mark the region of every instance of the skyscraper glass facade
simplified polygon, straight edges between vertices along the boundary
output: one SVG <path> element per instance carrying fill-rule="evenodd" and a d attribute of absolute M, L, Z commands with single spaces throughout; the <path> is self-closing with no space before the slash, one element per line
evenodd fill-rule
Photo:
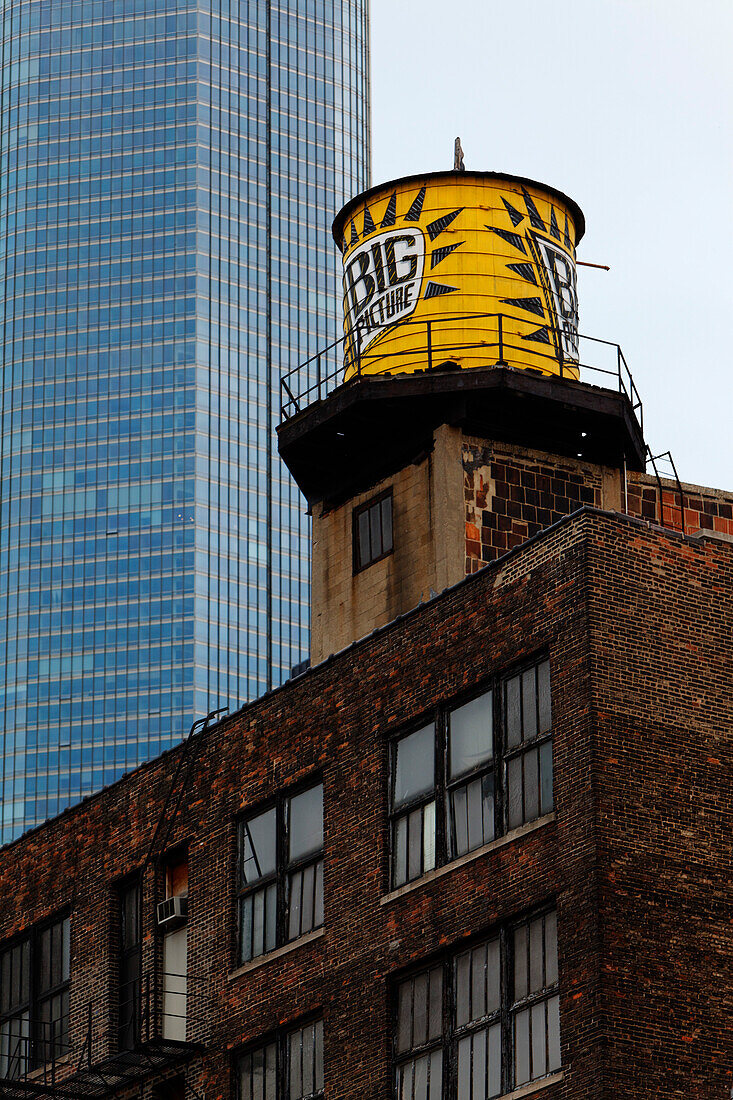
<path fill-rule="evenodd" d="M 308 648 L 308 535 L 301 501 L 276 454 L 280 374 L 337 336 L 337 272 L 329 222 L 344 201 L 369 183 L 368 0 L 41 0 L 2 0 L 0 153 L 0 335 L 2 339 L 2 434 L 0 438 L 0 678 L 3 842 L 181 739 L 193 719 L 218 706 L 234 707 L 282 680 Z"/>

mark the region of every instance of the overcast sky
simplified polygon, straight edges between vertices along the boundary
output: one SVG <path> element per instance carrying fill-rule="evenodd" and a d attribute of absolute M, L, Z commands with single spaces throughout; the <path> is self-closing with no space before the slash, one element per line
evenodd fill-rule
<path fill-rule="evenodd" d="M 611 265 L 610 273 L 579 268 L 580 331 L 620 343 L 644 401 L 646 438 L 655 453 L 671 449 L 682 480 L 733 490 L 733 292 L 733 143 L 731 119 L 733 100 L 733 3 L 729 0 L 511 0 L 502 4 L 490 0 L 372 0 L 373 182 L 411 173 L 452 168 L 454 137 L 461 135 L 467 168 L 528 176 L 563 190 L 581 204 L 588 225 L 577 259 Z"/>

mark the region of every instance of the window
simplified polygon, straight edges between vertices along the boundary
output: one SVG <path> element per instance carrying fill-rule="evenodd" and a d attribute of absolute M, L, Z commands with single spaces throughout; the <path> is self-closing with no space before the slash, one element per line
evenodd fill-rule
<path fill-rule="evenodd" d="M 238 1100 L 314 1100 L 324 1096 L 323 1075 L 323 1021 L 318 1019 L 278 1035 L 266 1043 L 243 1054 L 238 1060 Z"/>
<path fill-rule="evenodd" d="M 389 555 L 393 549 L 393 498 L 391 489 L 379 497 L 354 510 L 353 521 L 354 573 Z"/>
<path fill-rule="evenodd" d="M 241 821 L 239 829 L 239 962 L 244 963 L 321 926 L 323 922 L 323 784 L 319 783 L 295 794 L 278 798 L 275 804 Z"/>
<path fill-rule="evenodd" d="M 140 883 L 136 881 L 123 886 L 119 892 L 119 940 L 118 1033 L 119 1048 L 123 1050 L 133 1048 L 136 1044 L 139 1034 L 140 1005 L 141 955 L 140 930 Z"/>
<path fill-rule="evenodd" d="M 392 888 L 396 888 L 453 859 L 474 851 L 503 833 L 549 813 L 553 807 L 553 783 L 549 661 L 545 659 L 493 683 L 488 690 L 458 706 L 441 709 L 432 723 L 393 740 L 391 747 L 391 812 Z"/>
<path fill-rule="evenodd" d="M 0 950 L 0 1078 L 18 1079 L 37 1067 L 58 1058 L 68 1051 L 70 964 L 70 920 L 68 915 L 34 929 L 28 934 Z"/>
<path fill-rule="evenodd" d="M 556 913 L 552 909 L 509 925 L 490 937 L 403 980 L 397 987 L 394 1053 L 396 1097 L 403 1100 L 487 1100 L 558 1071 L 561 1065 L 560 1042 Z"/>

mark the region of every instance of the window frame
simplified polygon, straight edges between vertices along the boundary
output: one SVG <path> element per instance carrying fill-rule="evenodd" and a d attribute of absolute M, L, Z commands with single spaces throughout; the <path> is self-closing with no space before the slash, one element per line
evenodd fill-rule
<path fill-rule="evenodd" d="M 12 1080 L 24 1080 L 28 1074 L 65 1055 L 69 1051 L 70 1001 L 72 979 L 71 970 L 71 909 L 66 907 L 0 944 L 0 955 L 27 944 L 27 978 L 28 990 L 27 999 L 12 1010 L 0 1015 L 0 1027 L 28 1012 L 28 1034 L 24 1053 L 16 1055 L 20 1072 Z M 62 956 L 61 963 L 62 981 L 41 991 L 41 969 L 43 963 L 41 941 L 44 933 L 58 925 L 61 929 Z M 45 1004 L 65 994 L 66 998 L 65 1024 L 59 1050 L 45 1048 L 53 1041 L 45 1039 L 41 1031 L 41 1010 Z M 68 921 L 68 978 L 63 978 L 64 963 L 63 959 L 64 925 Z M 8 1069 L 12 1066 L 10 1053 Z"/>
<path fill-rule="evenodd" d="M 119 1051 L 134 1049 L 140 1039 L 142 1015 L 141 1009 L 143 946 L 142 914 L 143 906 L 143 881 L 139 871 L 118 881 L 114 886 L 115 900 L 116 961 L 115 976 L 116 1045 Z M 125 948 L 125 896 L 135 890 L 135 913 L 137 938 L 132 946 Z M 131 959 L 135 964 L 135 976 L 123 981 L 126 965 Z M 131 1007 L 128 1021 L 123 1021 L 122 1012 L 127 1002 Z M 125 1000 L 124 988 L 132 985 L 132 997 Z"/>
<path fill-rule="evenodd" d="M 320 1073 L 323 1077 L 325 1065 L 325 1024 L 323 1011 L 315 1011 L 247 1044 L 237 1051 L 234 1057 L 234 1090 L 237 1100 L 251 1100 L 247 1096 L 242 1094 L 240 1064 L 243 1059 L 260 1051 L 264 1051 L 271 1045 L 275 1045 L 275 1095 L 278 1100 L 284 1100 L 289 1096 L 290 1074 L 289 1041 L 291 1036 L 311 1025 L 321 1023 L 321 1052 L 323 1060 Z M 325 1081 L 324 1087 L 314 1093 L 308 1094 L 306 1100 L 322 1100 L 325 1096 Z"/>
<path fill-rule="evenodd" d="M 323 794 L 325 789 L 322 773 L 317 773 L 302 782 L 278 792 L 275 796 L 238 815 L 236 821 L 236 933 L 235 938 L 236 966 L 244 966 L 265 958 L 272 952 L 316 931 L 323 926 L 323 921 L 306 932 L 302 932 L 290 939 L 289 934 L 289 920 L 290 908 L 289 885 L 292 876 L 313 866 L 317 877 L 320 862 L 322 877 L 325 858 L 325 841 L 320 849 L 289 861 L 288 850 L 290 835 L 289 808 L 293 799 L 320 786 Z M 274 945 L 257 954 L 243 957 L 242 926 L 242 908 L 244 900 L 274 885 L 276 890 L 275 911 L 275 934 Z M 244 883 L 244 831 L 247 823 L 273 810 L 275 814 L 275 869 L 252 883 Z M 323 887 L 321 881 L 321 901 L 323 904 Z M 323 830 L 323 814 L 320 822 Z M 315 880 L 314 891 L 318 888 Z"/>
<path fill-rule="evenodd" d="M 360 505 L 354 507 L 352 513 L 352 552 L 353 572 L 354 576 L 394 553 L 394 499 L 393 486 L 390 487 Z M 364 514 L 379 506 L 380 510 L 380 535 L 382 544 L 384 548 L 384 527 L 381 512 L 381 505 L 387 498 L 390 502 L 390 518 L 391 538 L 389 548 L 377 555 L 364 562 L 360 561 L 359 519 Z"/>
<path fill-rule="evenodd" d="M 387 794 L 389 831 L 388 887 L 390 891 L 401 889 L 419 881 L 424 875 L 466 857 L 513 831 L 554 811 L 554 748 L 550 750 L 551 776 L 551 807 L 543 812 L 540 797 L 537 816 L 518 825 L 509 825 L 509 763 L 546 744 L 553 745 L 554 735 L 551 704 L 552 672 L 549 652 L 543 651 L 497 674 L 454 698 L 441 703 L 389 737 Z M 506 727 L 506 685 L 512 679 L 544 664 L 548 665 L 550 692 L 550 729 L 509 748 Z M 453 779 L 450 774 L 450 720 L 453 713 L 491 692 L 492 755 Z M 478 780 L 482 781 L 490 774 L 493 778 L 493 836 L 480 844 L 458 852 L 454 834 L 454 812 L 453 795 L 456 790 Z M 395 790 L 398 744 L 429 725 L 433 725 L 434 771 L 432 791 L 415 796 L 395 806 Z M 409 839 L 406 865 L 408 869 L 407 877 L 397 882 L 397 833 L 399 821 L 432 801 L 435 805 L 434 865 L 425 869 L 424 841 L 420 861 L 422 869 L 418 875 L 409 876 Z"/>
<path fill-rule="evenodd" d="M 557 904 L 551 901 L 464 940 L 410 967 L 393 978 L 390 1000 L 391 1050 L 391 1097 L 399 1100 L 398 1077 L 400 1069 L 422 1056 L 442 1052 L 440 1100 L 457 1100 L 458 1090 L 459 1046 L 462 1040 L 499 1025 L 500 1047 L 500 1092 L 495 1094 L 497 1100 L 515 1089 L 537 1084 L 562 1070 L 562 1034 L 559 1030 L 560 1064 L 541 1075 L 516 1083 L 516 1070 L 514 1027 L 516 1014 L 529 1007 L 561 998 L 559 936 L 557 932 Z M 541 918 L 544 924 L 548 915 L 554 915 L 556 923 L 556 954 L 557 974 L 554 982 L 521 998 L 516 998 L 514 939 L 517 930 Z M 398 1050 L 399 1014 L 399 996 L 402 985 L 439 968 L 441 973 L 441 1036 Z M 498 943 L 499 974 L 498 978 L 499 1008 L 458 1025 L 458 961 L 462 956 L 494 942 Z M 546 945 L 543 940 L 543 972 L 546 972 Z"/>

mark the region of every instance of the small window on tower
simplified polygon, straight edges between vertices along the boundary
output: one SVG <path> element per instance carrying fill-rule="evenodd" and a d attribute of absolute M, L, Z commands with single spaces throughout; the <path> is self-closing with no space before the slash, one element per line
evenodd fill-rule
<path fill-rule="evenodd" d="M 353 519 L 354 572 L 362 570 L 391 553 L 393 549 L 393 498 L 391 489 L 385 493 L 354 510 Z"/>

